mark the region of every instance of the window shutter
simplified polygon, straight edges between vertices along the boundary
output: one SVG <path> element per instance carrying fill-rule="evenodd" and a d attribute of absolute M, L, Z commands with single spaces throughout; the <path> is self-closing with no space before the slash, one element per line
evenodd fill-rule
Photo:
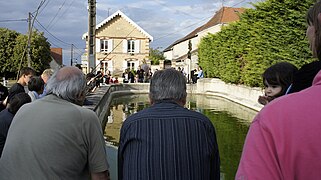
<path fill-rule="evenodd" d="M 123 40 L 123 53 L 127 53 L 127 40 Z"/>
<path fill-rule="evenodd" d="M 100 39 L 96 38 L 96 43 L 95 41 L 96 45 L 95 43 L 96 48 L 96 52 L 100 52 L 100 45 L 101 47 Z"/>
<path fill-rule="evenodd" d="M 113 50 L 113 41 L 114 40 L 110 39 L 108 41 L 108 51 L 106 52 L 112 52 Z"/>
<path fill-rule="evenodd" d="M 141 52 L 140 51 L 140 40 L 135 40 L 135 48 L 134 52 L 137 53 Z"/>

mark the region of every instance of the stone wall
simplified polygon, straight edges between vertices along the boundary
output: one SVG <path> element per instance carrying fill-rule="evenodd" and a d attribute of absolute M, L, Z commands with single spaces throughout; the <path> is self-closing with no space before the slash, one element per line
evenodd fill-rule
<path fill-rule="evenodd" d="M 191 94 L 201 94 L 217 96 L 222 97 L 229 100 L 249 108 L 254 110 L 259 111 L 263 106 L 257 102 L 258 96 L 263 94 L 262 88 L 253 88 L 241 85 L 227 84 L 222 81 L 218 79 L 212 78 L 205 78 L 198 80 L 197 84 L 187 84 L 187 92 Z M 111 102 L 114 97 L 125 95 L 135 94 L 139 93 L 143 93 L 147 94 L 149 91 L 149 83 L 130 83 L 128 84 L 118 84 L 112 85 L 108 87 L 106 92 L 101 99 L 97 105 L 94 109 L 102 122 L 108 115 L 109 109 L 107 108 Z"/>
<path fill-rule="evenodd" d="M 230 100 L 234 102 L 245 106 L 254 110 L 259 111 L 263 106 L 257 102 L 258 98 L 258 96 L 263 94 L 263 90 L 260 88 L 253 88 L 246 86 L 242 85 L 228 84 L 216 78 L 206 78 L 202 79 L 199 79 L 197 82 L 196 87 L 191 87 L 190 91 L 192 92 L 190 93 L 204 94 L 208 94 L 223 97 Z"/>

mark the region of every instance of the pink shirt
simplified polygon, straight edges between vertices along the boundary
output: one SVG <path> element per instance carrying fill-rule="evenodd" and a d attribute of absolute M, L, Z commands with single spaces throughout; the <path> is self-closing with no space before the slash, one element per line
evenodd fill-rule
<path fill-rule="evenodd" d="M 296 93 L 284 96 L 274 100 L 262 109 L 255 118 L 252 123 L 245 142 L 241 159 L 235 179 L 262 179 L 266 180 L 289 179 L 305 179 L 303 180 L 321 179 L 321 70 L 314 79 L 312 87 Z"/>

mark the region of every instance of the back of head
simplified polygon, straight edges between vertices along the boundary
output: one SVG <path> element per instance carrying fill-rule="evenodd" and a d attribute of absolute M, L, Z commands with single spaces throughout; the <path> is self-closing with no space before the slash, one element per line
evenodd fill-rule
<path fill-rule="evenodd" d="M 45 83 L 46 83 L 53 74 L 55 72 L 51 69 L 45 69 L 42 74 L 41 76 Z"/>
<path fill-rule="evenodd" d="M 19 72 L 19 77 L 23 76 L 24 75 L 35 75 L 36 74 L 35 70 L 29 67 L 23 67 Z"/>
<path fill-rule="evenodd" d="M 21 93 L 15 94 L 11 99 L 8 109 L 8 111 L 12 113 L 12 114 L 16 114 L 16 113 L 20 108 L 23 105 L 27 103 L 30 103 L 31 102 L 31 98 L 30 97 L 27 93 L 23 92 Z"/>
<path fill-rule="evenodd" d="M 282 90 L 280 94 L 278 95 L 284 95 L 287 89 L 291 84 L 293 81 L 294 74 L 298 71 L 297 67 L 292 64 L 288 62 L 280 62 L 273 65 L 266 69 L 262 76 L 263 76 L 263 79 L 264 83 L 267 82 L 271 85 L 280 85 L 282 88 Z"/>
<path fill-rule="evenodd" d="M 151 79 L 149 97 L 151 102 L 154 103 L 164 100 L 173 100 L 177 102 L 183 102 L 185 105 L 186 95 L 187 97 L 186 88 L 186 82 L 185 78 L 182 73 L 176 70 L 171 68 L 171 69 L 160 70 L 155 72 Z"/>
<path fill-rule="evenodd" d="M 10 103 L 11 100 L 16 94 L 25 92 L 24 88 L 22 86 L 17 83 L 13 85 L 12 85 L 8 92 L 8 96 L 7 103 Z"/>
<path fill-rule="evenodd" d="M 38 92 L 42 91 L 44 87 L 44 82 L 41 77 L 32 77 L 28 83 L 28 87 L 29 91 L 33 91 Z"/>
<path fill-rule="evenodd" d="M 83 103 L 86 91 L 86 82 L 84 74 L 78 68 L 74 67 L 63 67 L 55 72 L 52 76 L 47 83 L 46 90 L 47 90 L 47 94 L 53 94 L 63 99 L 76 104 L 81 105 Z"/>
<path fill-rule="evenodd" d="M 315 28 L 315 40 L 314 44 L 316 49 L 317 57 L 320 61 L 321 59 L 321 23 L 319 19 L 318 20 L 318 16 L 321 12 L 321 1 L 317 1 L 308 11 L 306 19 L 307 19 L 307 23 L 311 26 L 314 26 Z"/>

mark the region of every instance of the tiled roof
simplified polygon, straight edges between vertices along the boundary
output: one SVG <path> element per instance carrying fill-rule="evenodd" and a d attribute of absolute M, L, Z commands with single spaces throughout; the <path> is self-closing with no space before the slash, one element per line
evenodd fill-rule
<path fill-rule="evenodd" d="M 242 13 L 247 9 L 243 8 L 223 7 L 220 10 L 215 13 L 215 14 L 208 22 L 201 26 L 197 28 L 190 33 L 184 37 L 176 41 L 164 50 L 164 52 L 169 51 L 170 51 L 173 46 L 187 40 L 197 36 L 197 33 L 209 28 L 218 24 L 223 24 L 228 23 L 239 20 L 239 13 Z"/>

